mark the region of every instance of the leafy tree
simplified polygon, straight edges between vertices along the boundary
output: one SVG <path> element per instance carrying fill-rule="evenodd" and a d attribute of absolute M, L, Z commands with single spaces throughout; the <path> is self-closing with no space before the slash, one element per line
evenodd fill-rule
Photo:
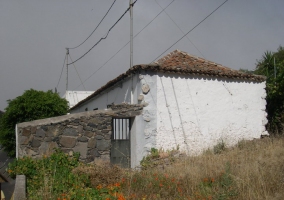
<path fill-rule="evenodd" d="M 284 130 L 284 103 L 283 105 L 284 99 L 284 49 L 281 45 L 277 50 L 277 52 L 266 51 L 260 60 L 257 61 L 257 65 L 254 73 L 261 75 L 265 75 L 267 77 L 266 84 L 267 97 L 266 98 L 267 101 L 266 110 L 268 114 L 268 121 L 267 128 L 269 132 L 277 134 L 282 134 Z M 273 64 L 275 59 L 275 65 Z"/>
<path fill-rule="evenodd" d="M 6 151 L 10 157 L 15 156 L 15 149 L 16 145 L 15 138 L 15 125 L 18 123 L 57 116 L 63 115 L 67 114 L 68 108 L 68 104 L 67 100 L 61 98 L 58 94 L 53 92 L 50 90 L 46 92 L 31 89 L 26 91 L 20 96 L 12 100 L 8 100 L 8 105 L 5 109 L 5 112 L 0 119 L 0 144 L 4 147 L 4 151 Z"/>

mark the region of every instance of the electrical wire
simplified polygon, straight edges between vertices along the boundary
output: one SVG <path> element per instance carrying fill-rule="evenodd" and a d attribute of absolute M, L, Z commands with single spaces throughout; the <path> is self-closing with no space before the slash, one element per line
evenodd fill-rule
<path fill-rule="evenodd" d="M 84 85 L 78 72 L 74 63 L 73 64 L 73 65 L 80 80 L 82 85 L 83 85 L 84 90 L 86 91 L 86 89 Z M 69 55 L 71 62 L 73 62 L 72 58 L 71 57 L 69 52 L 68 56 Z"/>
<path fill-rule="evenodd" d="M 79 47 L 87 41 L 93 34 L 97 29 L 104 19 L 108 14 L 111 9 L 116 1 L 117 0 L 114 0 L 114 1 L 104 16 L 96 27 L 92 32 L 82 43 L 77 46 L 70 48 L 67 49 L 75 49 Z"/>
<path fill-rule="evenodd" d="M 109 33 L 115 26 L 124 16 L 130 9 L 131 6 L 128 7 L 128 8 L 121 16 L 111 27 L 108 31 L 105 37 L 103 37 L 96 43 L 85 53 L 80 57 L 74 61 L 70 63 L 66 64 L 68 65 L 72 65 L 71 64 L 75 63 L 81 59 L 85 56 L 96 46 L 103 40 L 107 38 Z M 131 5 L 134 6 L 134 4 L 139 0 L 137 0 Z"/>
<path fill-rule="evenodd" d="M 112 56 L 102 65 L 94 72 L 86 79 L 82 82 L 84 83 L 95 74 L 102 68 L 111 60 L 123 49 L 131 42 L 129 41 L 123 46 Z M 172 4 L 175 0 L 172 0 L 168 5 L 153 18 L 149 23 L 145 26 L 136 34 L 135 34 L 133 38 L 134 38 L 139 35 L 142 31 L 152 23 L 158 16 Z M 83 84 L 81 84 L 76 87 L 77 88 L 79 87 Z"/>
<path fill-rule="evenodd" d="M 178 25 L 165 10 L 165 13 L 177 27 L 184 35 L 185 33 L 183 31 Z M 186 37 L 189 41 L 197 50 L 202 56 L 204 59 L 205 57 L 202 53 L 197 47 L 189 38 L 186 34 Z M 161 5 L 159 4 L 157 0 L 154 1 L 161 7 L 159 8 L 162 8 L 163 9 Z"/>
<path fill-rule="evenodd" d="M 65 55 L 63 66 L 61 72 L 58 82 L 56 87 L 57 89 L 60 82 L 62 75 L 65 64 L 66 58 L 67 55 Z"/>
<path fill-rule="evenodd" d="M 162 55 L 172 47 L 180 41 L 187 35 L 197 27 L 209 17 L 216 11 L 225 4 L 228 0 L 225 1 L 214 10 L 202 20 L 190 30 L 185 34 L 178 40 L 168 48 L 162 53 L 154 59 L 151 63 L 153 63 L 155 61 Z"/>

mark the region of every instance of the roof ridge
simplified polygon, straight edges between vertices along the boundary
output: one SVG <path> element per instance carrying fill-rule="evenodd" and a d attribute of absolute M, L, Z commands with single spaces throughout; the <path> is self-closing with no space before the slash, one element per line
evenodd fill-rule
<path fill-rule="evenodd" d="M 205 59 L 197 56 L 191 55 L 185 52 L 178 50 L 169 53 L 165 56 L 154 62 L 155 63 L 135 65 L 114 79 L 108 82 L 85 99 L 76 104 L 72 109 L 77 107 L 107 89 L 112 87 L 119 82 L 124 79 L 128 77 L 129 78 L 131 74 L 139 73 L 140 70 L 146 70 L 160 72 L 164 72 L 180 74 L 185 74 L 200 75 L 218 77 L 222 77 L 230 79 L 248 80 L 252 81 L 261 82 L 265 81 L 266 77 L 252 74 L 246 74 L 242 72 Z"/>

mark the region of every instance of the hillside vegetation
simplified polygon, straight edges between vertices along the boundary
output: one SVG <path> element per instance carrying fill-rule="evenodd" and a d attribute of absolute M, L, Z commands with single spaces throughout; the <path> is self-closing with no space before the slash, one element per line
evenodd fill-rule
<path fill-rule="evenodd" d="M 106 164 L 93 164 L 87 165 L 78 162 L 78 155 L 70 156 L 65 154 L 58 150 L 56 153 L 49 157 L 44 156 L 42 159 L 34 160 L 27 158 L 20 159 L 11 164 L 9 168 L 9 172 L 13 177 L 17 174 L 27 174 L 27 188 L 29 199 L 58 199 L 56 200 L 79 199 L 146 199 L 204 199 L 208 200 L 213 199 L 231 199 L 250 200 L 272 199 L 279 200 L 284 198 L 284 137 L 274 137 L 248 141 L 241 141 L 234 147 L 228 149 L 224 143 L 217 144 L 214 149 L 205 151 L 202 155 L 194 157 L 176 157 L 177 153 L 153 150 L 151 154 L 142 161 L 143 169 L 130 171 L 114 166 L 110 166 Z M 168 165 L 163 165 L 165 161 Z"/>

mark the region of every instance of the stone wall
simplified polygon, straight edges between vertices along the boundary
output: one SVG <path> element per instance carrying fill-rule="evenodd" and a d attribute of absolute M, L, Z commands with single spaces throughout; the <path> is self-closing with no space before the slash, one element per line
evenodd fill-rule
<path fill-rule="evenodd" d="M 29 156 L 35 158 L 51 154 L 54 150 L 54 148 L 60 148 L 65 152 L 71 154 L 75 152 L 80 152 L 80 161 L 91 162 L 100 159 L 108 161 L 110 160 L 111 137 L 112 131 L 112 118 L 119 117 L 119 118 L 126 117 L 134 117 L 141 114 L 144 105 L 139 105 L 121 104 L 119 105 L 113 105 L 109 110 L 99 110 L 73 114 L 29 122 L 17 124 L 17 157 Z"/>

